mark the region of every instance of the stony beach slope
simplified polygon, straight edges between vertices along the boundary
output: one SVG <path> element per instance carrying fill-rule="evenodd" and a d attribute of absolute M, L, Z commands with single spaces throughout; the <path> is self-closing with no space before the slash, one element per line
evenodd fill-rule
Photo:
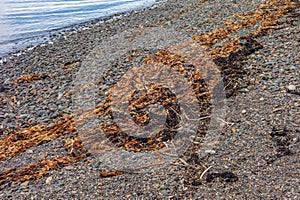
<path fill-rule="evenodd" d="M 0 199 L 245 199 L 298 199 L 300 194 L 300 142 L 300 53 L 299 49 L 300 27 L 300 2 L 295 0 L 245 1 L 224 0 L 226 1 L 170 0 L 147 9 L 112 17 L 104 22 L 93 21 L 80 28 L 52 37 L 53 42 L 26 49 L 21 53 L 16 53 L 0 63 Z M 117 49 L 125 45 L 115 42 L 132 30 L 136 30 L 137 35 L 152 28 L 159 30 L 172 30 L 177 33 L 174 37 L 171 32 L 164 32 L 164 38 L 174 38 L 156 47 L 134 49 L 128 48 L 128 52 L 116 58 L 113 51 L 108 68 L 97 80 L 97 98 L 94 112 L 101 120 L 100 126 L 106 129 L 108 134 L 114 135 L 119 131 L 114 125 L 104 126 L 103 124 L 110 120 L 110 106 L 109 91 L 134 64 L 149 63 L 158 61 L 180 72 L 187 70 L 184 61 L 165 50 L 185 38 L 202 46 L 212 62 L 216 65 L 222 74 L 226 99 L 226 115 L 223 128 L 218 130 L 219 140 L 213 151 L 203 157 L 201 153 L 201 143 L 193 139 L 191 147 L 173 163 L 155 171 L 144 173 L 140 171 L 123 171 L 110 169 L 106 160 L 89 152 L 80 139 L 74 117 L 78 107 L 74 104 L 74 81 L 96 49 Z M 126 150 L 137 151 L 162 148 L 164 144 L 157 140 L 142 142 L 123 135 L 115 144 Z M 204 87 L 199 78 L 191 77 L 193 85 Z M 197 92 L 197 100 L 201 99 L 204 93 Z M 204 136 L 205 128 L 196 137 Z M 209 122 L 204 119 L 203 128 Z M 210 111 L 203 109 L 204 116 Z M 144 44 L 134 44 L 139 47 Z M 203 96 L 208 99 L 211 95 Z M 162 140 L 167 139 L 160 135 Z"/>

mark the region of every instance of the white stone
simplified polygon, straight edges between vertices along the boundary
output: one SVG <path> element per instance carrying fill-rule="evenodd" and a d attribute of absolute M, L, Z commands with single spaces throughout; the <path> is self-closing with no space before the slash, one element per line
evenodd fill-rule
<path fill-rule="evenodd" d="M 288 90 L 292 91 L 296 90 L 296 86 L 294 85 L 289 85 L 288 88 Z"/>
<path fill-rule="evenodd" d="M 21 186 L 22 187 L 27 187 L 29 183 L 29 181 L 26 181 L 22 183 Z"/>
<path fill-rule="evenodd" d="M 50 184 L 52 180 L 52 177 L 48 177 L 45 182 L 47 183 L 45 184 Z"/>
<path fill-rule="evenodd" d="M 34 153 L 33 150 L 27 150 L 27 153 L 32 154 Z"/>
<path fill-rule="evenodd" d="M 205 150 L 205 153 L 211 154 L 215 154 L 217 152 L 214 150 Z"/>

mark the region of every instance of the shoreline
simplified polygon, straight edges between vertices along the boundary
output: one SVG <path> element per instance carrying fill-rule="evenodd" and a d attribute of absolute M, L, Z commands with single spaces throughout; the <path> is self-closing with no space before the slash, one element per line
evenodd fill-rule
<path fill-rule="evenodd" d="M 111 198 L 116 199 L 194 199 L 198 198 L 209 199 L 225 198 L 230 199 L 269 199 L 284 198 L 295 199 L 299 190 L 299 177 L 296 169 L 299 164 L 300 142 L 299 131 L 300 113 L 299 90 L 300 70 L 299 37 L 299 2 L 294 6 L 293 1 L 263 0 L 237 2 L 229 0 L 221 1 L 169 0 L 151 8 L 131 12 L 108 23 L 93 24 L 92 28 L 81 30 L 75 33 L 70 32 L 59 38 L 54 43 L 36 47 L 26 54 L 15 55 L 0 67 L 0 180 L 0 198 L 39 199 L 70 199 L 74 198 L 93 199 Z M 110 156 L 88 155 L 85 148 L 77 138 L 72 115 L 76 110 L 74 103 L 74 81 L 79 70 L 88 66 L 86 60 L 100 49 L 111 50 L 110 60 L 107 69 L 97 81 L 96 107 L 99 113 L 106 110 L 106 102 L 109 89 L 129 70 L 135 65 L 140 65 L 148 58 L 164 60 L 157 54 L 187 38 L 196 41 L 204 47 L 222 73 L 226 95 L 226 115 L 224 127 L 218 131 L 220 137 L 213 150 L 205 156 L 201 155 L 201 144 L 195 139 L 191 145 L 175 162 L 156 171 L 144 173 L 132 171 L 119 171 L 109 165 Z M 172 35 L 171 31 L 162 32 L 167 42 L 159 46 L 147 46 L 140 39 L 136 49 L 128 46 L 128 52 L 118 54 L 118 48 L 127 44 L 118 45 L 131 30 L 137 30 L 137 38 L 149 29 L 154 30 L 167 29 L 181 34 Z M 99 63 L 96 55 L 94 63 L 97 67 Z M 172 66 L 173 61 L 166 64 Z M 105 118 L 104 122 L 111 120 Z"/>
<path fill-rule="evenodd" d="M 2 63 L 1 61 L 9 59 L 14 56 L 24 54 L 30 51 L 39 46 L 44 46 L 48 44 L 52 44 L 61 37 L 63 37 L 68 34 L 73 33 L 79 32 L 83 29 L 84 30 L 92 28 L 94 26 L 99 26 L 99 24 L 107 23 L 111 23 L 113 21 L 129 15 L 136 12 L 141 12 L 146 9 L 151 9 L 155 7 L 160 4 L 168 2 L 165 0 L 159 0 L 151 6 L 145 7 L 141 7 L 134 10 L 127 11 L 109 15 L 107 16 L 95 18 L 87 21 L 78 23 L 55 29 L 41 31 L 41 34 L 36 35 L 29 38 L 21 38 L 9 41 L 3 42 L 1 43 L 7 46 L 9 44 L 12 49 L 12 51 L 6 53 L 0 54 L 0 63 Z M 18 47 L 12 47 L 13 45 L 19 45 Z"/>

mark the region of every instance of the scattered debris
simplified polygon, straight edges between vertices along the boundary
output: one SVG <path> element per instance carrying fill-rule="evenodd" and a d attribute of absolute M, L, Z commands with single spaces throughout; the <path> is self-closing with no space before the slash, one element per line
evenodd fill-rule
<path fill-rule="evenodd" d="M 100 176 L 105 178 L 115 176 L 124 174 L 126 172 L 120 171 L 113 171 L 109 172 L 101 172 L 100 173 L 99 172 Z"/>
<path fill-rule="evenodd" d="M 14 84 L 16 85 L 22 82 L 29 82 L 27 83 L 31 82 L 35 80 L 39 80 L 44 79 L 50 76 L 43 74 L 33 74 L 31 75 L 23 75 L 15 80 L 14 79 Z"/>

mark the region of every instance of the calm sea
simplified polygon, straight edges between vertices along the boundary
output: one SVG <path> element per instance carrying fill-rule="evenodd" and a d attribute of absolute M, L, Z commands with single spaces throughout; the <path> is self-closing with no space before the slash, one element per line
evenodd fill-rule
<path fill-rule="evenodd" d="M 140 9 L 146 7 L 153 5 L 157 0 L 0 0 L 0 57 L 12 51 L 15 51 L 30 44 L 34 41 L 36 43 L 42 42 L 41 36 L 49 34 L 53 31 L 59 30 L 74 24 L 77 24 L 95 19 L 112 15 L 117 13 Z"/>

